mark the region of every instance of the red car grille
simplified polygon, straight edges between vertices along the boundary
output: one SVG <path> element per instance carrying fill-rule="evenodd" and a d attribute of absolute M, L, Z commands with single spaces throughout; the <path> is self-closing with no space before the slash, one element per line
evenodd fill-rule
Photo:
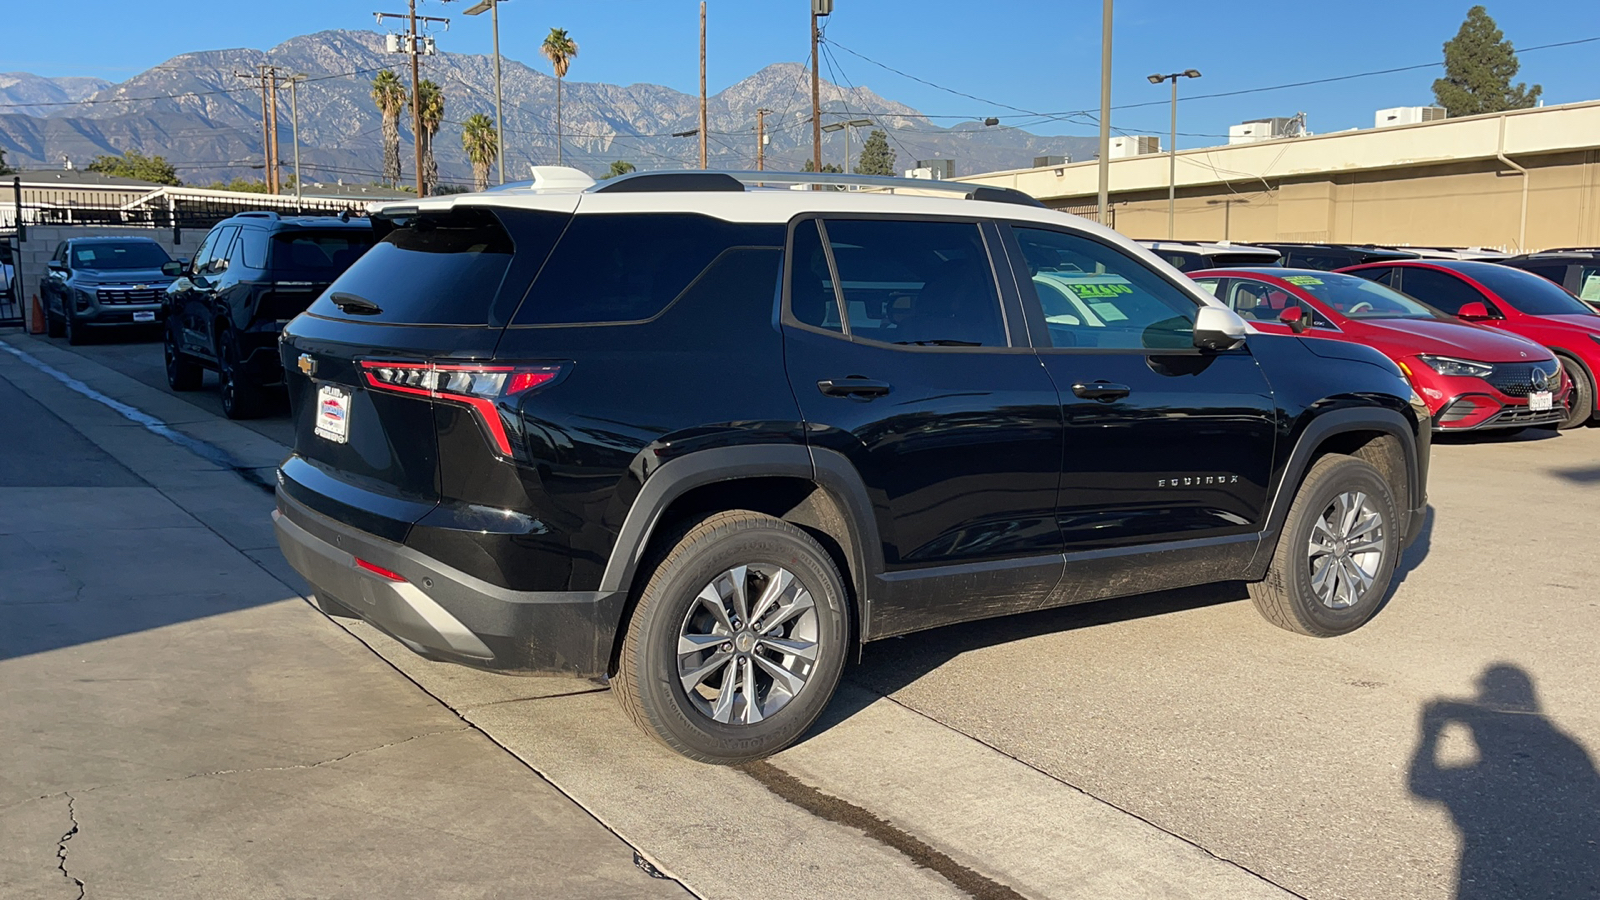
<path fill-rule="evenodd" d="M 1561 381 L 1561 368 L 1554 360 L 1542 363 L 1515 363 L 1495 364 L 1492 373 L 1485 379 L 1495 388 L 1508 396 L 1523 397 L 1537 391 L 1559 392 Z M 1535 369 L 1541 370 L 1547 377 L 1536 385 L 1532 375 Z"/>

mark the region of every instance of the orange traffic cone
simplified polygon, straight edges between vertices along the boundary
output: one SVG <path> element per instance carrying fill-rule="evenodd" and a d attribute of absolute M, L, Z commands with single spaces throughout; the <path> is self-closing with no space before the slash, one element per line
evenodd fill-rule
<path fill-rule="evenodd" d="M 39 296 L 36 292 L 32 297 L 32 313 L 30 322 L 29 333 L 33 335 L 44 334 L 46 330 L 45 315 Z"/>

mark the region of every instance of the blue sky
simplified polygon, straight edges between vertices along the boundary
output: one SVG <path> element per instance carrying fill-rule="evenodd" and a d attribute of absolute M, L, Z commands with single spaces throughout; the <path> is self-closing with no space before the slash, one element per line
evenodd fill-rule
<path fill-rule="evenodd" d="M 1088 120 L 1040 122 L 1000 105 L 1049 114 L 1098 106 L 1099 0 L 837 0 L 827 27 L 838 77 L 935 115 L 1002 117 L 1039 133 L 1093 135 Z M 1113 104 L 1156 103 L 1113 113 L 1113 125 L 1130 132 L 1166 133 L 1168 88 L 1147 83 L 1146 74 L 1198 68 L 1205 77 L 1180 85 L 1185 94 L 1226 92 L 1435 61 L 1471 6 L 1469 0 L 1347 0 L 1341 3 L 1179 2 L 1172 0 L 1116 0 Z M 293 35 L 334 28 L 375 29 L 372 10 L 403 10 L 405 0 L 278 0 L 253 5 L 239 0 L 167 0 L 143 7 L 119 0 L 73 0 L 69 4 L 9 3 L 0 48 L 0 70 L 124 79 L 181 52 L 246 46 L 265 49 Z M 581 46 L 568 78 L 589 81 L 657 83 L 690 93 L 697 89 L 697 1 L 693 0 L 618 0 L 578 2 L 502 0 L 502 52 L 548 71 L 536 48 L 551 26 L 566 27 Z M 1430 103 L 1436 68 L 1242 96 L 1181 102 L 1179 146 L 1223 143 L 1228 125 L 1252 118 L 1307 112 L 1313 132 L 1372 126 L 1376 108 Z M 805 59 L 808 0 L 710 0 L 709 80 L 712 93 L 773 62 Z M 1489 1 L 1489 12 L 1519 49 L 1600 35 L 1594 0 Z M 1542 83 L 1547 104 L 1600 98 L 1600 42 L 1525 53 L 1519 80 Z M 461 16 L 469 1 L 420 0 L 419 13 L 452 17 L 451 31 L 437 35 L 441 50 L 490 53 L 489 16 Z M 939 85 L 985 100 L 968 99 L 884 70 L 843 48 Z"/>

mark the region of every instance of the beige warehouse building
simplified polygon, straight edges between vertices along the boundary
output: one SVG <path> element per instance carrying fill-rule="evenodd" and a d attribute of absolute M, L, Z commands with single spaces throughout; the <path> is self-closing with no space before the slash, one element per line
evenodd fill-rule
<path fill-rule="evenodd" d="M 1177 155 L 1175 238 L 1182 240 L 1270 240 L 1490 247 L 1519 251 L 1564 246 L 1600 246 L 1600 100 L 1498 114 L 1181 151 Z M 1112 160 L 1110 170 L 1113 226 L 1136 239 L 1167 237 L 1169 157 L 1153 154 Z M 1020 189 L 1050 206 L 1094 216 L 1098 181 L 1097 164 L 1093 161 L 970 176 L 958 180 Z"/>

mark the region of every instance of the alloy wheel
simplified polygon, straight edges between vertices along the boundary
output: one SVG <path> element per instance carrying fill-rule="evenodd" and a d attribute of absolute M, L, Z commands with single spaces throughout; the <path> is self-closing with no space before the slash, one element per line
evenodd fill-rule
<path fill-rule="evenodd" d="M 815 669 L 818 650 L 818 616 L 810 591 L 788 570 L 773 564 L 737 565 L 716 576 L 700 590 L 680 626 L 676 655 L 678 680 L 694 708 L 703 715 L 722 724 L 752 725 L 778 712 L 803 690 Z"/>
<path fill-rule="evenodd" d="M 1370 590 L 1380 570 L 1383 560 L 1385 537 L 1383 516 L 1367 494 L 1359 491 L 1339 493 L 1313 524 L 1307 548 L 1312 588 L 1321 604 L 1331 609 L 1346 609 L 1359 603 Z"/>

